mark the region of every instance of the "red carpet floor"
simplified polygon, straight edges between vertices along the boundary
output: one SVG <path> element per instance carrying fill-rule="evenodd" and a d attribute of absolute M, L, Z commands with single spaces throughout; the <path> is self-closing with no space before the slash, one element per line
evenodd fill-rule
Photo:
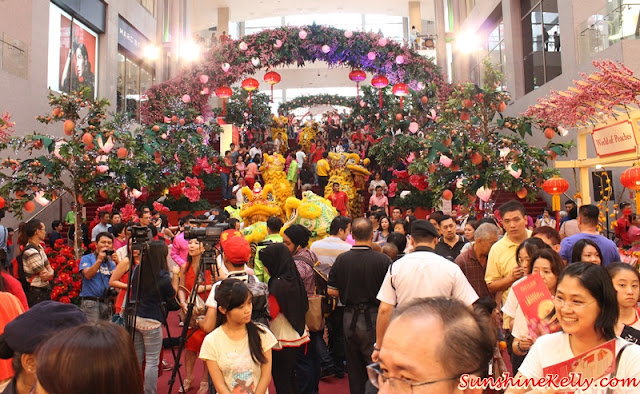
<path fill-rule="evenodd" d="M 348 378 L 340 379 L 331 377 L 321 380 L 319 390 L 319 394 L 344 394 L 349 393 Z M 158 394 L 169 394 L 169 380 L 173 371 L 162 371 L 162 375 L 158 378 Z M 175 337 L 179 336 L 183 328 L 178 326 L 179 321 L 177 316 L 177 312 L 171 312 L 168 320 L 171 336 Z M 196 360 L 195 373 L 195 377 L 196 387 L 190 390 L 188 393 L 195 394 L 198 390 L 204 369 L 204 363 L 200 360 Z M 163 353 L 164 360 L 170 365 L 174 365 L 173 357 L 170 350 L 165 349 Z M 178 378 L 176 374 L 176 379 L 171 394 L 177 393 L 180 386 Z M 272 382 L 269 389 L 270 394 L 277 393 Z M 184 380 L 184 364 L 180 369 Z"/>

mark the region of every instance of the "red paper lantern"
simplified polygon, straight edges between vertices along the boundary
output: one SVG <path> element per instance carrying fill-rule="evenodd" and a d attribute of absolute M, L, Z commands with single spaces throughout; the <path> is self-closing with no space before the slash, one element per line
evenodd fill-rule
<path fill-rule="evenodd" d="M 561 210 L 560 201 L 560 195 L 566 192 L 569 188 L 569 183 L 564 179 L 557 175 L 554 175 L 553 177 L 545 181 L 542 186 L 543 190 L 548 193 L 552 195 L 552 210 L 557 211 Z"/>
<path fill-rule="evenodd" d="M 281 77 L 279 73 L 272 71 L 268 71 L 264 76 L 264 80 L 267 84 L 271 85 L 271 102 L 273 102 L 273 86 L 281 81 Z"/>
<path fill-rule="evenodd" d="M 379 107 L 381 110 L 382 106 L 382 89 L 386 87 L 389 83 L 388 79 L 384 76 L 380 75 L 377 75 L 372 78 L 371 82 L 372 86 L 379 89 Z"/>
<path fill-rule="evenodd" d="M 252 105 L 252 92 L 257 89 L 258 89 L 259 85 L 259 83 L 256 79 L 252 78 L 248 78 L 244 80 L 243 79 L 242 85 L 241 85 L 244 90 L 249 92 L 249 106 L 251 109 Z"/>
<path fill-rule="evenodd" d="M 223 86 L 216 88 L 215 95 L 223 100 L 223 117 L 226 116 L 226 103 L 225 99 L 226 99 L 231 97 L 233 92 L 231 88 L 227 86 Z"/>
<path fill-rule="evenodd" d="M 640 205 L 640 167 L 634 165 L 633 167 L 627 169 L 621 174 L 620 181 L 624 187 L 636 192 L 636 200 L 637 210 Z"/>
<path fill-rule="evenodd" d="M 400 97 L 400 105 L 402 109 L 403 107 L 403 100 L 405 96 L 409 95 L 409 89 L 407 84 L 402 83 L 398 83 L 394 85 L 392 89 L 392 93 L 396 96 Z"/>
<path fill-rule="evenodd" d="M 357 90 L 357 99 L 355 100 L 359 100 L 359 83 L 365 80 L 366 78 L 366 72 L 362 70 L 356 69 L 349 73 L 349 79 L 352 81 L 356 82 Z"/>

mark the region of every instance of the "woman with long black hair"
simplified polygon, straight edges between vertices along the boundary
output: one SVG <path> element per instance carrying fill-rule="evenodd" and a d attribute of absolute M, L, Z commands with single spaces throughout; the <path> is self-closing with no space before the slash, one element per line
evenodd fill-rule
<path fill-rule="evenodd" d="M 305 315 L 308 309 L 307 293 L 290 251 L 283 243 L 274 243 L 260 250 L 260 259 L 271 278 L 268 283 L 269 289 L 269 308 L 272 319 L 269 328 L 279 342 L 274 348 L 272 374 L 276 390 L 279 394 L 300 393 L 295 368 L 298 348 L 310 341 L 309 335 L 305 322 Z"/>
<path fill-rule="evenodd" d="M 230 278 L 222 281 L 215 291 L 215 297 L 217 304 L 217 314 L 216 329 L 206 336 L 201 349 L 200 356 L 206 363 L 216 389 L 218 393 L 249 392 L 261 394 L 265 393 L 271 380 L 272 349 L 278 342 L 272 333 L 264 325 L 251 321 L 252 311 L 252 295 L 246 284 L 242 280 Z"/>
<path fill-rule="evenodd" d="M 141 264 L 135 267 L 132 274 L 131 301 L 136 302 L 136 319 L 135 350 L 141 367 L 144 359 L 145 366 L 144 371 L 144 394 L 155 394 L 157 390 L 158 367 L 162 348 L 162 323 L 167 318 L 166 301 L 175 296 L 178 286 L 178 275 L 174 275 L 172 280 L 169 275 L 167 264 L 168 247 L 164 241 L 154 241 L 144 253 Z M 137 275 L 141 275 L 138 282 Z"/>

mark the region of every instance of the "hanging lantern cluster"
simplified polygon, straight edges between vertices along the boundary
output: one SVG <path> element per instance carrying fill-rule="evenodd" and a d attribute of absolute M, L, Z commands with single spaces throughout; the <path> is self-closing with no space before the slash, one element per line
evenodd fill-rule
<path fill-rule="evenodd" d="M 251 110 L 252 106 L 252 92 L 257 89 L 258 89 L 259 85 L 259 83 L 256 79 L 252 78 L 248 78 L 244 80 L 243 79 L 242 85 L 241 85 L 244 90 L 248 92 L 249 92 L 249 107 Z"/>
<path fill-rule="evenodd" d="M 264 76 L 264 81 L 271 86 L 271 101 L 273 104 L 273 86 L 281 81 L 281 75 L 274 71 L 268 71 Z"/>
<path fill-rule="evenodd" d="M 215 95 L 223 100 L 223 117 L 227 116 L 226 115 L 226 99 L 230 98 L 232 95 L 232 90 L 230 87 L 226 86 L 222 86 L 215 89 Z"/>
<path fill-rule="evenodd" d="M 636 192 L 636 212 L 638 212 L 638 207 L 640 207 L 640 167 L 635 165 L 632 167 L 627 169 L 621 174 L 620 181 L 622 186 Z"/>
<path fill-rule="evenodd" d="M 356 69 L 349 73 L 349 79 L 352 81 L 356 82 L 357 92 L 357 102 L 359 99 L 359 83 L 365 80 L 366 78 L 366 74 L 367 73 L 362 70 Z"/>
<path fill-rule="evenodd" d="M 382 97 L 382 89 L 386 87 L 389 83 L 388 78 L 382 75 L 376 75 L 372 78 L 371 83 L 375 88 L 379 89 L 379 108 L 382 109 L 383 102 Z"/>

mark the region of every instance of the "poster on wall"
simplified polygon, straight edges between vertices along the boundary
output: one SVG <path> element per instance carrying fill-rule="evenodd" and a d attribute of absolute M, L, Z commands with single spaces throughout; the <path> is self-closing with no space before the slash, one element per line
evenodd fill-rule
<path fill-rule="evenodd" d="M 84 87 L 90 87 L 92 97 L 96 98 L 97 53 L 98 49 L 98 36 L 88 28 L 57 7 L 52 4 L 50 13 L 49 56 L 48 85 L 50 89 L 62 92 L 69 92 L 78 90 Z"/>

